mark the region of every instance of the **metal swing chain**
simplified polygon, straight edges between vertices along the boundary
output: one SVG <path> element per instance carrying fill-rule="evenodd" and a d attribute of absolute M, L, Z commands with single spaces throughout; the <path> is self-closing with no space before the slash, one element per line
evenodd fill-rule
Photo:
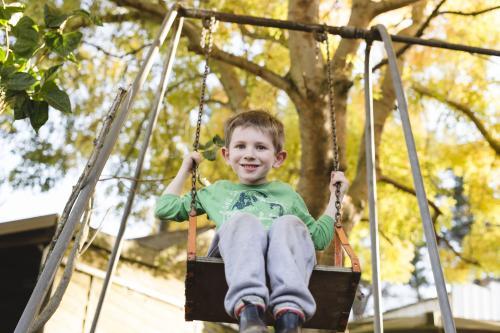
<path fill-rule="evenodd" d="M 205 58 L 205 65 L 203 74 L 197 121 L 196 131 L 194 143 L 193 142 L 194 151 L 198 151 L 200 138 L 201 124 L 205 102 L 206 82 L 209 71 L 209 59 L 213 43 L 213 31 L 216 21 L 214 16 L 203 20 L 203 26 L 201 38 L 201 46 L 204 50 Z M 190 215 L 195 216 L 196 214 L 196 197 L 197 193 L 196 188 L 196 183 L 198 171 L 198 167 L 195 161 L 193 161 L 192 173 L 191 202 L 191 208 Z"/>
<path fill-rule="evenodd" d="M 328 32 L 323 32 L 324 36 L 323 37 L 326 45 L 327 65 L 327 75 L 329 94 L 329 106 L 331 127 L 333 143 L 333 171 L 339 171 L 339 149 L 337 140 L 336 119 L 333 101 L 334 99 L 334 91 L 332 74 L 330 52 L 329 47 Z M 336 196 L 335 207 L 336 208 L 335 221 L 336 225 L 341 224 L 341 208 L 340 193 L 341 183 L 334 184 L 336 188 L 335 192 Z"/>

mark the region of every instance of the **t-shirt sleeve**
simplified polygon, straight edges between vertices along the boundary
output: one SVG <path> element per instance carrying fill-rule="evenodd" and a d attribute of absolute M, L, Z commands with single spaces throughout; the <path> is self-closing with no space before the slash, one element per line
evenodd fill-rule
<path fill-rule="evenodd" d="M 309 231 L 316 250 L 323 250 L 329 245 L 333 238 L 334 226 L 334 222 L 332 217 L 325 215 L 320 216 L 318 220 L 315 220 L 310 214 L 304 201 L 301 196 L 296 192 L 296 197 L 294 201 L 294 209 L 296 216 L 300 218 L 306 225 Z"/>
<path fill-rule="evenodd" d="M 183 221 L 188 220 L 191 207 L 191 193 L 188 193 L 182 196 L 171 194 L 165 194 L 158 198 L 155 208 L 155 216 L 162 220 L 166 220 Z M 202 189 L 198 193 L 195 207 L 197 215 L 200 215 L 206 213 L 199 199 Z"/>

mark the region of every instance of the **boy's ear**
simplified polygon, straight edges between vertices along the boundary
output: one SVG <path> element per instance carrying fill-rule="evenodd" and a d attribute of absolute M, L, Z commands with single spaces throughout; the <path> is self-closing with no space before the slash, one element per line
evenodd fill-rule
<path fill-rule="evenodd" d="M 273 167 L 276 168 L 280 167 L 284 162 L 285 161 L 287 156 L 287 152 L 283 150 L 279 152 L 278 152 L 275 157 L 275 162 L 273 163 Z"/>
<path fill-rule="evenodd" d="M 229 149 L 224 146 L 224 147 L 221 148 L 221 154 L 225 161 L 228 162 L 229 162 Z"/>

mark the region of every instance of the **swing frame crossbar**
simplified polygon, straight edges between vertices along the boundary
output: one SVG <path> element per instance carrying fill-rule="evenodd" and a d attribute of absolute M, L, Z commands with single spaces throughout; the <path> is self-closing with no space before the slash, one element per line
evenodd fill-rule
<path fill-rule="evenodd" d="M 220 12 L 207 10 L 179 7 L 178 15 L 186 18 L 203 19 L 208 19 L 213 16 L 217 21 L 248 25 L 307 32 L 314 33 L 325 32 L 329 34 L 336 35 L 348 39 L 363 39 L 369 41 L 383 41 L 379 31 L 375 28 L 368 30 L 350 26 L 332 26 L 323 24 L 305 23 L 251 16 Z M 490 49 L 436 40 L 405 36 L 393 35 L 389 35 L 393 42 L 426 46 L 492 56 L 500 56 L 500 50 Z"/>
<path fill-rule="evenodd" d="M 391 73 L 397 96 L 414 181 L 433 271 L 446 333 L 456 332 L 450 308 L 436 244 L 435 233 L 431 220 L 411 128 L 401 79 L 395 63 L 396 56 L 392 47 L 392 41 L 440 48 L 493 56 L 500 56 L 500 51 L 420 38 L 389 35 L 383 26 L 377 26 L 367 30 L 351 27 L 337 27 L 325 25 L 295 22 L 187 8 L 174 3 L 168 11 L 159 32 L 146 57 L 137 76 L 119 109 L 110 131 L 90 173 L 88 182 L 82 189 L 55 243 L 53 250 L 48 257 L 33 291 L 14 332 L 19 333 L 28 332 L 52 285 L 55 275 L 80 220 L 97 182 L 116 142 L 121 129 L 132 106 L 137 93 L 142 87 L 151 66 L 175 21 L 180 21 L 179 33 L 182 25 L 182 18 L 207 19 L 213 17 L 219 21 L 316 33 L 328 33 L 351 39 L 355 38 L 367 40 L 365 75 L 365 96 L 367 117 L 366 128 L 366 137 L 367 147 L 373 147 L 373 136 L 371 82 L 370 76 L 366 71 L 371 71 L 369 60 L 369 45 L 376 40 L 383 41 L 387 52 Z M 378 289 L 379 281 L 378 270 L 379 264 L 376 219 L 376 192 L 373 161 L 375 152 L 369 149 L 367 161 L 367 172 L 371 173 L 368 178 L 369 184 L 370 219 L 372 239 L 372 262 L 375 269 L 373 273 L 374 286 Z M 130 193 L 126 211 L 120 225 L 120 235 L 114 244 L 113 255 L 108 267 L 108 285 L 121 252 L 122 237 L 126 227 L 127 217 L 133 201 L 133 194 Z M 168 68 L 173 63 L 178 37 L 168 49 Z M 376 304 L 376 321 L 382 323 L 379 304 L 380 290 L 375 292 Z M 146 152 L 150 137 L 150 129 L 141 148 L 141 156 Z M 142 168 L 143 157 L 136 164 L 136 174 L 138 179 Z M 165 88 L 169 80 L 168 75 L 163 75 L 162 84 Z M 151 131 L 156 121 L 156 115 L 150 117 Z M 380 324 L 375 324 L 377 333 L 383 330 Z M 151 112 L 158 112 L 158 102 Z M 99 316 L 96 312 L 94 331 Z M 101 294 L 105 295 L 107 287 L 103 289 Z M 101 296 L 103 302 L 105 296 Z"/>

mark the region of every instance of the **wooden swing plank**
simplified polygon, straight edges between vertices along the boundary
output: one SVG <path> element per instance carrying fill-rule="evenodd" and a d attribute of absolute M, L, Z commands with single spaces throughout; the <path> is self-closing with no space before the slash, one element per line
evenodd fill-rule
<path fill-rule="evenodd" d="M 354 272 L 349 268 L 325 266 L 317 265 L 312 274 L 309 287 L 317 303 L 316 314 L 303 326 L 308 328 L 327 329 L 343 332 L 346 328 L 350 310 L 354 299 L 356 290 L 360 277 L 360 272 Z M 196 257 L 196 260 L 188 260 L 187 264 L 185 317 L 186 321 L 197 320 L 215 322 L 226 322 L 233 323 L 236 321 L 227 315 L 224 309 L 224 297 L 227 291 L 227 284 L 225 279 L 223 262 L 220 258 L 204 257 Z M 271 326 L 273 322 L 271 314 L 267 312 L 267 324 Z"/>

